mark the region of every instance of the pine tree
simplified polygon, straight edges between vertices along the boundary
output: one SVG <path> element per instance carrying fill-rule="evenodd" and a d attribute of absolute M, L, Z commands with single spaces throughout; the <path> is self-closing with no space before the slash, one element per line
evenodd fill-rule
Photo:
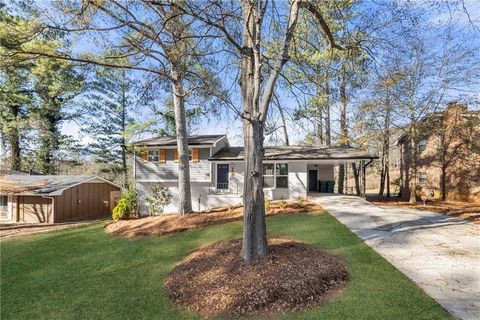
<path fill-rule="evenodd" d="M 128 145 L 129 139 L 128 128 L 133 124 L 134 120 L 131 114 L 134 107 L 134 84 L 125 70 L 114 69 L 112 70 L 103 70 L 97 73 L 95 79 L 90 83 L 91 91 L 87 96 L 87 102 L 84 109 L 85 113 L 83 121 L 85 125 L 81 131 L 92 137 L 94 141 L 88 145 L 88 152 L 94 156 L 94 160 L 103 166 L 102 170 L 104 174 L 108 174 L 113 180 L 120 180 L 123 186 L 128 186 L 128 167 L 127 163 L 128 153 Z"/>
<path fill-rule="evenodd" d="M 60 129 L 62 123 L 70 118 L 66 110 L 73 98 L 79 94 L 82 90 L 83 77 L 75 71 L 73 66 L 69 62 L 52 59 L 37 59 L 32 70 L 33 80 L 33 86 L 37 100 L 36 106 L 32 110 L 32 117 L 35 127 L 38 132 L 38 146 L 36 150 L 36 169 L 45 174 L 53 174 L 57 173 L 58 164 L 55 160 L 62 145 L 62 140 L 67 137 L 61 134 Z"/>

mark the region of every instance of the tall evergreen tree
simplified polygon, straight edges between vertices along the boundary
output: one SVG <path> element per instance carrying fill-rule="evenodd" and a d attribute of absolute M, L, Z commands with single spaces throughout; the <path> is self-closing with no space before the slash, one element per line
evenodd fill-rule
<path fill-rule="evenodd" d="M 19 170 L 23 167 L 21 162 L 23 141 L 28 127 L 28 111 L 32 101 L 32 93 L 29 83 L 29 75 L 31 64 L 27 61 L 13 57 L 9 59 L 3 57 L 0 62 L 0 133 L 3 150 L 9 150 L 0 156 L 5 159 L 10 169 Z M 20 45 L 18 38 L 21 37 L 21 30 L 25 25 L 26 21 L 9 15 L 0 5 L 0 54 L 7 54 L 11 49 L 16 48 Z M 15 26 L 14 28 L 6 28 L 7 24 Z"/>
<path fill-rule="evenodd" d="M 61 147 L 63 136 L 60 131 L 61 123 L 70 119 L 66 109 L 73 98 L 81 92 L 83 77 L 75 71 L 73 65 L 66 61 L 51 59 L 38 59 L 32 71 L 33 77 L 33 87 L 38 101 L 35 107 L 32 111 L 32 116 L 35 126 L 38 131 L 38 147 L 36 151 L 36 169 L 45 174 L 55 174 L 57 171 L 55 157 Z"/>
<path fill-rule="evenodd" d="M 109 175 L 115 180 L 119 180 L 123 186 L 128 187 L 128 168 L 127 164 L 129 135 L 128 137 L 128 127 L 133 124 L 134 120 L 131 113 L 134 108 L 134 83 L 128 76 L 127 71 L 119 69 L 110 69 L 97 72 L 95 79 L 91 83 L 91 92 L 87 96 L 87 102 L 84 109 L 85 113 L 83 118 L 84 126 L 81 131 L 91 136 L 94 140 L 88 146 L 88 151 L 94 156 L 94 160 L 102 165 L 102 172 Z"/>

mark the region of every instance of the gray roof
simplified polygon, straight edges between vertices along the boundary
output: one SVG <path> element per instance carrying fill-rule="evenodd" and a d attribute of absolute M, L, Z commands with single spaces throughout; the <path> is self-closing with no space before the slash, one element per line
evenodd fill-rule
<path fill-rule="evenodd" d="M 265 147 L 265 151 L 264 160 L 327 160 L 376 159 L 378 157 L 367 152 L 359 149 L 348 147 L 334 147 L 324 148 L 305 146 L 287 146 L 285 147 Z M 209 159 L 211 161 L 222 161 L 226 160 L 235 161 L 239 161 L 244 159 L 244 147 L 226 147 L 223 148 Z"/>
<path fill-rule="evenodd" d="M 142 140 L 134 142 L 133 145 L 148 146 L 173 146 L 177 145 L 177 140 L 176 136 L 165 136 L 161 137 L 156 137 Z M 188 145 L 213 145 L 216 141 L 225 136 L 224 134 L 220 135 L 194 135 L 188 136 Z"/>
<path fill-rule="evenodd" d="M 59 195 L 64 190 L 81 183 L 96 180 L 102 180 L 113 185 L 116 185 L 104 179 L 95 176 L 51 175 L 6 175 L 0 177 L 0 192 L 10 194 L 37 195 Z"/>

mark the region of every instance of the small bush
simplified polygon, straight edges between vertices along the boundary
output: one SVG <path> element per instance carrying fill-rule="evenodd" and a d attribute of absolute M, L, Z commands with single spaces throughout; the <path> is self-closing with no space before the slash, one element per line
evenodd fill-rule
<path fill-rule="evenodd" d="M 120 220 L 121 219 L 127 219 L 129 216 L 129 210 L 126 199 L 125 198 L 121 198 L 118 203 L 113 210 L 112 215 L 112 219 L 116 221 Z"/>
<path fill-rule="evenodd" d="M 307 207 L 306 202 L 306 200 L 302 198 L 303 199 L 299 199 L 297 203 L 298 206 L 303 209 Z"/>
<path fill-rule="evenodd" d="M 134 188 L 128 188 L 130 189 L 126 189 L 123 193 L 122 198 L 126 199 L 127 205 L 130 211 L 129 213 L 129 217 L 132 215 L 137 215 L 138 211 L 138 209 L 137 190 Z"/>
<path fill-rule="evenodd" d="M 145 199 L 148 210 L 149 215 L 155 215 L 163 213 L 165 208 L 171 201 L 173 197 L 171 193 L 167 187 L 162 185 L 155 185 L 150 188 L 150 193 Z"/>
<path fill-rule="evenodd" d="M 288 204 L 287 201 L 283 200 L 282 199 L 279 203 L 280 208 L 284 209 L 287 205 Z"/>
<path fill-rule="evenodd" d="M 112 212 L 112 219 L 116 221 L 122 219 L 128 219 L 133 216 L 137 214 L 138 205 L 137 196 L 137 192 L 135 188 L 130 188 L 123 191 L 122 196 L 118 203 L 115 207 Z"/>

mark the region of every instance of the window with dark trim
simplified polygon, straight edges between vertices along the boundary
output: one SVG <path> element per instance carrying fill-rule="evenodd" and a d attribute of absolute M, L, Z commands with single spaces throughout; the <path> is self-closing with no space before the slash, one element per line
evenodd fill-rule
<path fill-rule="evenodd" d="M 148 150 L 148 158 L 147 158 L 149 162 L 158 162 L 159 160 L 159 150 Z"/>

